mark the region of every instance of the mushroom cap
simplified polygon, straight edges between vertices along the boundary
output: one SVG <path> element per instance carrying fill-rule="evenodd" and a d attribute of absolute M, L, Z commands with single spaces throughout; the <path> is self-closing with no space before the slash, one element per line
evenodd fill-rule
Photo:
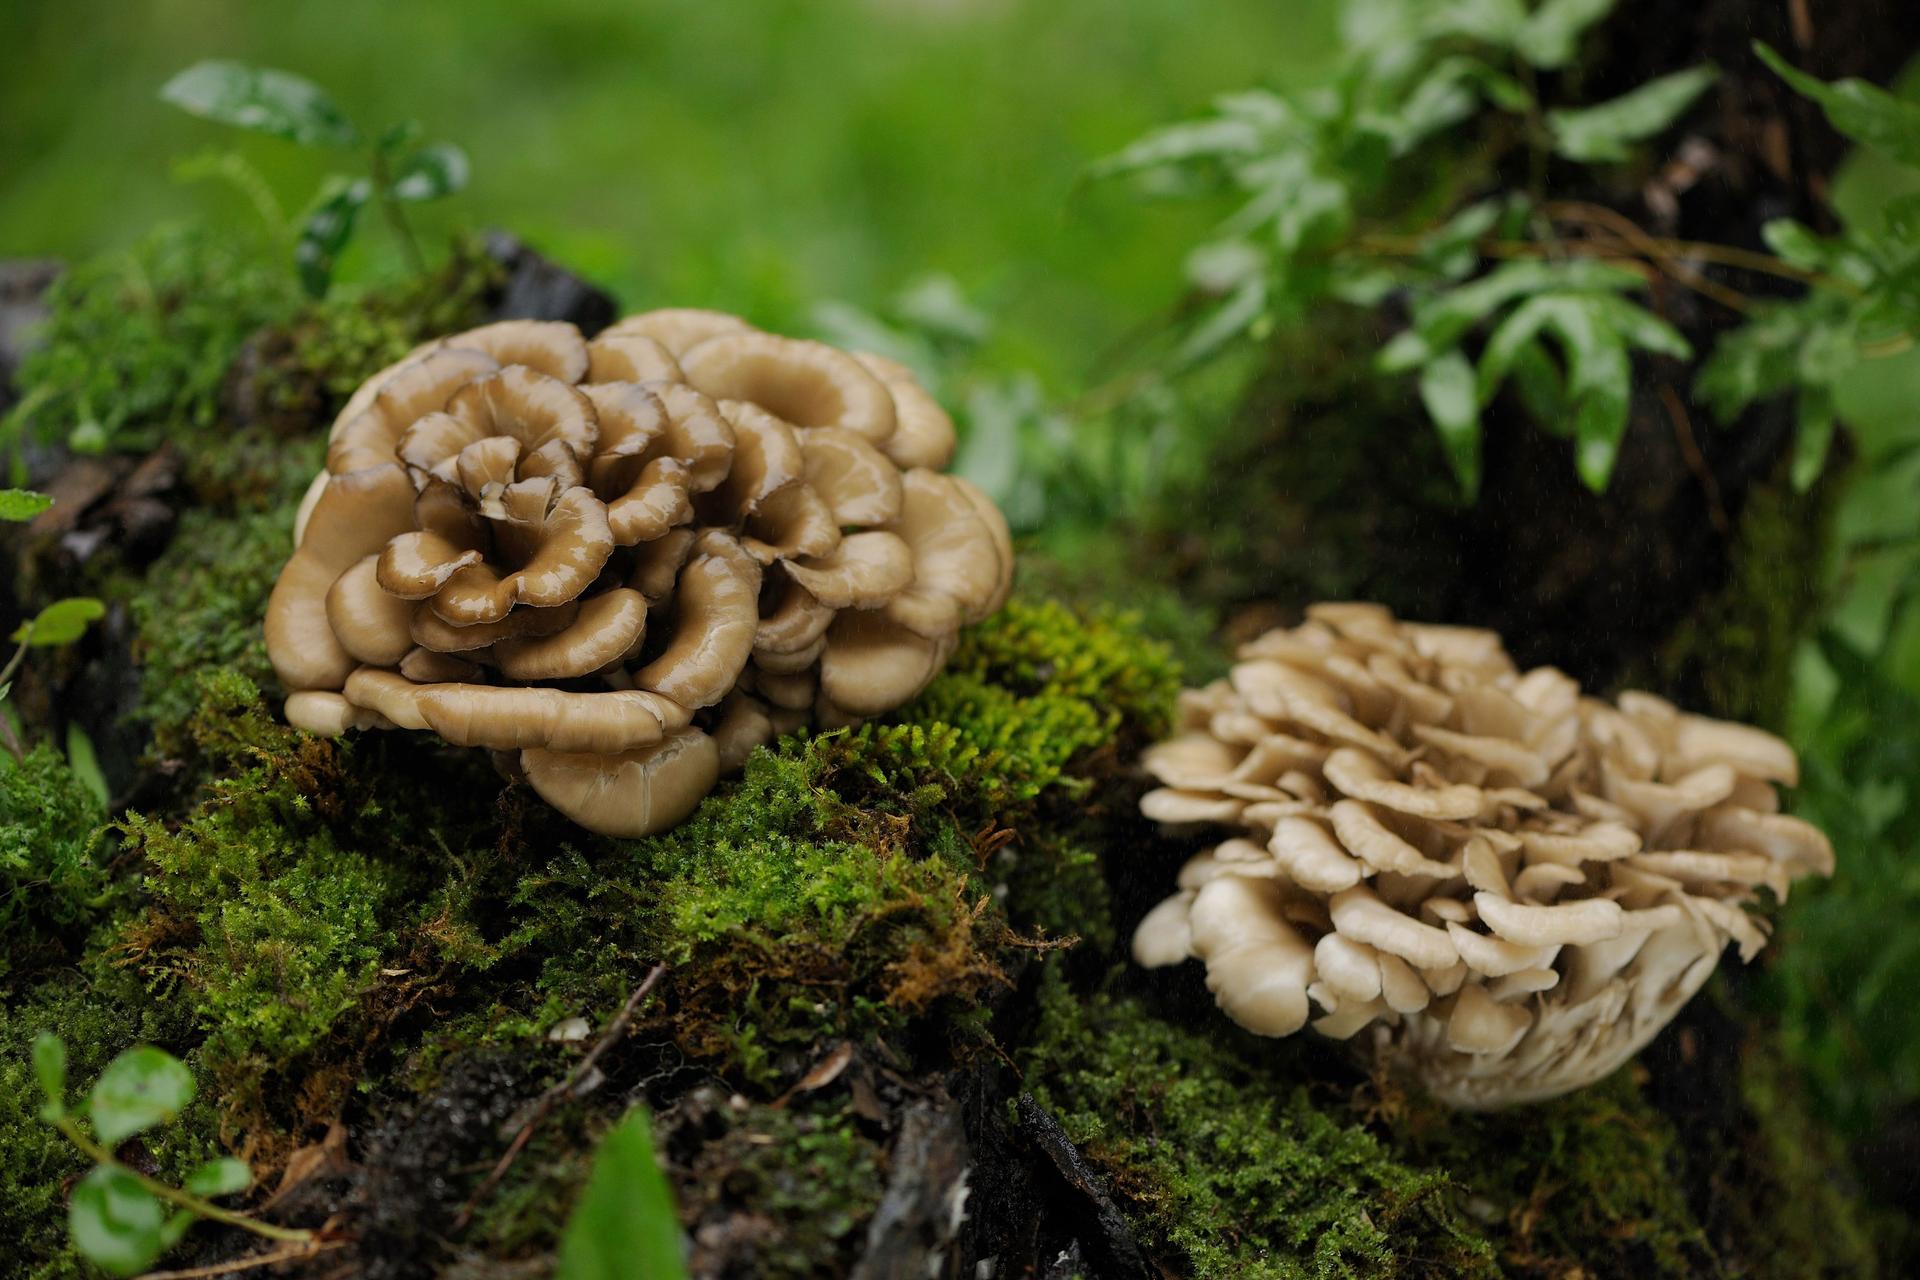
<path fill-rule="evenodd" d="M 502 639 L 492 645 L 492 659 L 506 677 L 529 681 L 556 680 L 589 675 L 621 661 L 637 649 L 645 634 L 648 611 L 645 598 L 630 588 L 617 588 L 589 598 L 580 606 L 572 624 L 549 635 Z"/>
<path fill-rule="evenodd" d="M 757 624 L 761 569 L 732 536 L 711 530 L 695 540 L 692 558 L 681 572 L 675 594 L 675 616 L 666 649 L 655 660 L 632 674 L 636 686 L 655 691 L 692 710 L 717 703 L 734 687 L 751 654 Z"/>
<path fill-rule="evenodd" d="M 716 311 L 688 308 L 671 308 L 651 311 L 627 317 L 610 326 L 600 334 L 598 340 L 634 335 L 651 339 L 676 358 L 699 343 L 720 334 L 753 332 L 753 326 L 736 316 Z"/>
<path fill-rule="evenodd" d="M 1372 1029 L 1360 1042 L 1392 1058 L 1451 1104 L 1482 1109 L 1549 1097 L 1606 1075 L 1643 1046 L 1704 981 L 1728 941 L 1748 960 L 1766 942 L 1762 888 L 1783 898 L 1794 875 L 1831 870 L 1832 845 L 1805 821 L 1780 814 L 1774 786 L 1796 776 L 1791 750 L 1771 734 L 1690 715 L 1652 695 L 1624 693 L 1616 706 L 1587 696 L 1555 668 L 1517 669 L 1490 632 L 1402 623 L 1379 606 L 1344 603 L 1310 607 L 1305 621 L 1242 645 L 1228 678 L 1180 695 L 1176 735 L 1144 752 L 1141 764 L 1161 785 L 1142 797 L 1142 815 L 1162 822 L 1223 824 L 1225 839 L 1181 868 L 1177 893 L 1142 924 L 1134 948 L 1142 963 L 1172 963 L 1183 950 L 1205 962 L 1209 989 L 1237 1022 L 1295 1029 L 1305 1021 L 1303 996 L 1325 1011 L 1314 1030 L 1341 1039 Z M 1249 1018 L 1247 1002 L 1270 990 L 1286 991 L 1286 1018 Z M 1274 943 L 1276 919 L 1295 946 Z"/>
<path fill-rule="evenodd" d="M 853 716 L 874 716 L 913 699 L 932 680 L 946 659 L 952 642 L 947 639 L 932 639 L 902 627 L 876 611 L 849 610 L 839 614 L 827 632 L 827 645 L 820 664 L 822 694 L 832 705 Z"/>
<path fill-rule="evenodd" d="M 422 344 L 357 388 L 331 427 L 327 466 L 299 504 L 294 550 L 273 589 L 266 625 L 269 653 L 289 692 L 288 718 L 320 732 L 394 726 L 489 750 L 505 777 L 528 776 L 556 804 L 593 829 L 632 834 L 682 817 L 720 769 L 733 770 L 773 734 L 888 712 L 919 692 L 952 654 L 959 629 L 1003 604 L 1012 578 L 1012 542 L 1003 517 L 975 486 L 934 473 L 952 451 L 952 423 L 903 365 L 761 332 L 735 317 L 692 309 L 632 316 L 589 341 L 566 322 L 507 320 Z M 1232 786 L 1268 803 L 1284 799 L 1263 753 Z M 1259 849 L 1258 876 L 1276 865 Z"/>
<path fill-rule="evenodd" d="M 904 476 L 898 516 L 890 528 L 907 544 L 914 569 L 911 585 L 892 596 L 885 607 L 890 619 L 925 635 L 941 635 L 988 615 L 1005 590 L 1012 566 L 1002 558 L 999 542 L 959 480 L 924 470 L 913 470 Z"/>
<path fill-rule="evenodd" d="M 410 528 L 414 488 L 400 466 L 388 464 L 333 477 L 314 503 L 299 544 L 270 594 L 265 623 L 268 656 L 283 684 L 289 690 L 341 688 L 356 663 L 333 632 L 327 617 L 327 596 L 337 578 L 356 562 L 379 551 L 387 539 Z"/>
<path fill-rule="evenodd" d="M 896 423 L 894 432 L 880 445 L 888 456 L 900 469 L 926 468 L 938 470 L 950 462 L 958 439 L 951 418 L 925 389 L 907 366 L 878 354 L 854 352 L 854 358 L 886 386 L 894 403 Z"/>
<path fill-rule="evenodd" d="M 546 802 L 583 827 L 605 835 L 634 839 L 668 829 L 686 818 L 712 788 L 719 775 L 719 751 L 713 738 L 698 729 L 679 729 L 655 745 L 609 754 L 582 754 L 535 748 L 523 750 L 520 759 L 528 781 Z"/>
<path fill-rule="evenodd" d="M 719 334 L 676 354 L 689 385 L 714 399 L 751 402 L 798 428 L 839 427 L 881 446 L 895 433 L 894 399 L 885 385 L 854 358 L 823 343 L 752 331 Z"/>

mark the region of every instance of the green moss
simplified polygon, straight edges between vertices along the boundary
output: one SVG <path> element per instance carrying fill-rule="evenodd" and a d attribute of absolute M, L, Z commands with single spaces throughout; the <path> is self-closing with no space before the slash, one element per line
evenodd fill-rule
<path fill-rule="evenodd" d="M 1751 1037 L 1741 1056 L 1740 1090 L 1747 1112 L 1758 1122 L 1748 1140 L 1744 1169 L 1754 1174 L 1733 1188 L 1716 1178 L 1715 1187 L 1731 1219 L 1721 1230 L 1746 1244 L 1759 1274 L 1781 1278 L 1816 1276 L 1859 1278 L 1903 1274 L 1900 1252 L 1911 1258 L 1920 1246 L 1920 1234 L 1904 1215 L 1864 1205 L 1856 1189 L 1834 1175 L 1847 1166 L 1833 1132 L 1816 1122 L 1804 1081 L 1796 1076 L 1771 1040 Z M 1725 1150 L 1695 1152 L 1695 1160 L 1733 1169 L 1733 1157 Z M 1736 1135 L 1721 1135 L 1731 1145 Z"/>
<path fill-rule="evenodd" d="M 1819 573 L 1834 494 L 1839 490 L 1839 468 L 1832 468 L 1811 493 L 1797 495 L 1782 477 L 1749 491 L 1731 545 L 1733 553 L 1724 585 L 1694 608 L 1655 655 L 1650 669 L 1629 673 L 1624 683 L 1652 684 L 1711 714 L 1763 725 L 1780 725 L 1784 720 L 1795 654 L 1821 616 L 1822 581 Z"/>
<path fill-rule="evenodd" d="M 15 974 L 64 955 L 85 922 L 109 895 L 109 877 L 96 835 L 105 817 L 98 800 L 53 749 L 41 744 L 17 761 L 0 751 L 0 985 Z"/>
<path fill-rule="evenodd" d="M 292 507 L 285 505 L 271 511 L 223 518 L 201 509 L 188 513 L 168 551 L 139 579 L 122 581 L 113 590 L 127 602 L 138 633 L 133 652 L 140 667 L 141 693 L 138 715 L 153 728 L 156 750 L 164 757 L 179 758 L 191 750 L 187 724 L 203 701 L 202 674 L 223 667 L 264 687 L 273 681 L 261 627 L 267 599 L 291 547 Z"/>
<path fill-rule="evenodd" d="M 447 263 L 434 272 L 358 291 L 340 291 L 308 306 L 282 324 L 261 333 L 245 365 L 244 397 L 251 418 L 301 429 L 329 419 L 368 376 L 399 360 L 421 342 L 477 325 L 485 319 L 489 296 L 504 283 L 504 268 L 486 254 L 479 240 L 457 240 Z"/>
<path fill-rule="evenodd" d="M 50 290 L 44 344 L 24 360 L 15 380 L 23 399 L 0 432 L 0 444 L 23 433 L 41 441 L 70 440 L 80 449 L 146 449 L 177 430 L 213 424 L 230 362 L 250 332 L 292 312 L 296 301 L 290 275 L 206 228 L 188 226 L 159 229 L 122 253 L 110 254 L 69 270 Z"/>
<path fill-rule="evenodd" d="M 767 1234 L 751 1244 L 751 1274 L 769 1280 L 807 1280 L 845 1275 L 883 1190 L 884 1147 L 859 1129 L 851 1114 L 827 1104 L 710 1108 L 697 1150 L 683 1154 L 684 1172 L 676 1181 L 682 1221 L 695 1230 L 706 1215 L 736 1213 L 745 1208 L 765 1217 Z M 672 1152 L 674 1117 L 655 1118 L 659 1147 Z M 715 1253 L 733 1252 L 736 1266 L 745 1259 L 723 1244 Z"/>
<path fill-rule="evenodd" d="M 1684 1153 L 1669 1121 L 1644 1097 L 1631 1068 L 1565 1097 L 1511 1111 L 1484 1115 L 1448 1111 L 1428 1101 L 1387 1090 L 1378 1109 L 1388 1121 L 1402 1158 L 1447 1171 L 1459 1182 L 1458 1201 L 1484 1223 L 1504 1265 L 1516 1275 L 1560 1276 L 1584 1267 L 1595 1274 L 1680 1277 L 1718 1274 L 1722 1267 L 1688 1200 Z"/>
<path fill-rule="evenodd" d="M 40 1093 L 27 1061 L 30 1043 L 41 1031 L 59 1034 L 68 1046 L 70 1085 L 77 1095 L 115 1055 L 138 1042 L 177 1047 L 190 1035 L 180 1005 L 153 996 L 130 970 L 103 963 L 88 963 L 85 974 L 68 970 L 0 1009 L 0 1181 L 0 1236 L 14 1268 L 6 1273 L 44 1280 L 72 1280 L 97 1274 L 67 1248 L 66 1182 L 84 1171 L 87 1162 L 65 1138 L 39 1118 Z M 144 1160 L 163 1177 L 178 1178 L 218 1151 L 214 1102 L 203 1093 L 177 1121 L 149 1132 L 137 1141 Z"/>
<path fill-rule="evenodd" d="M 1192 1276 L 1259 1280 L 1300 1277 L 1497 1275 L 1491 1251 L 1457 1205 L 1457 1186 L 1446 1173 L 1404 1161 L 1358 1122 L 1342 1118 L 1338 1099 L 1314 1096 L 1286 1070 L 1286 1054 L 1278 1045 L 1259 1055 L 1235 1053 L 1230 1032 L 1203 1036 L 1158 1019 L 1138 999 L 1100 994 L 1081 997 L 1050 964 L 1041 983 L 1039 1027 L 1021 1062 L 1029 1088 L 1106 1172 L 1147 1240 L 1186 1259 Z"/>

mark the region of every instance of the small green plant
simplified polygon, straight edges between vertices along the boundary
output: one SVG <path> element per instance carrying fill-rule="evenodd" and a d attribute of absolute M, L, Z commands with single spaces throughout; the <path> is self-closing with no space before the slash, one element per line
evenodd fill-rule
<path fill-rule="evenodd" d="M 5 704 L 13 681 L 31 649 L 62 646 L 80 639 L 89 624 L 105 614 L 104 602 L 87 596 L 59 600 L 45 607 L 33 618 L 20 624 L 9 638 L 17 647 L 9 660 L 0 667 L 0 704 Z M 0 489 L 0 522 L 26 522 L 53 505 L 53 499 L 46 495 L 19 489 Z M 17 760 L 23 759 L 24 752 L 14 733 L 12 723 L 0 705 L 0 746 Z M 88 762 L 92 761 L 92 747 L 82 731 L 76 740 Z M 91 775 L 98 777 L 97 764 Z"/>
<path fill-rule="evenodd" d="M 196 1081 L 182 1062 L 155 1047 L 136 1047 L 117 1056 L 98 1077 L 85 1102 L 70 1109 L 67 1099 L 67 1049 L 61 1038 L 44 1032 L 32 1044 L 33 1067 L 46 1100 L 40 1115 L 94 1162 L 94 1167 L 71 1191 L 68 1222 L 74 1247 L 85 1257 L 115 1275 L 130 1276 L 146 1269 L 199 1219 L 209 1219 L 284 1243 L 305 1243 L 315 1238 L 310 1231 L 267 1224 L 211 1203 L 213 1198 L 245 1191 L 252 1184 L 252 1172 L 245 1162 L 227 1156 L 208 1161 L 189 1175 L 181 1187 L 170 1186 L 128 1167 L 115 1158 L 115 1150 L 129 1139 L 172 1120 L 193 1098 Z"/>
<path fill-rule="evenodd" d="M 300 284 L 316 299 L 328 291 L 337 259 L 351 241 L 361 213 L 369 203 L 377 204 L 413 271 L 423 274 L 426 261 L 405 215 L 404 205 L 436 200 L 463 189 L 469 177 L 469 160 L 460 146 L 445 142 L 420 144 L 420 125 L 415 120 L 394 125 L 371 137 L 362 133 L 326 91 L 312 82 L 288 72 L 222 60 L 206 60 L 177 73 L 160 91 L 161 99 L 196 116 L 288 140 L 302 146 L 364 151 L 367 167 L 365 176 L 331 175 L 301 215 L 292 253 Z M 266 218 L 277 217 L 277 202 L 259 200 L 260 186 L 243 172 L 238 177 Z"/>
<path fill-rule="evenodd" d="M 1635 352 L 1691 362 L 1692 347 L 1659 313 L 1657 286 L 1678 285 L 1750 319 L 1708 357 L 1698 390 L 1724 421 L 1758 398 L 1797 387 L 1799 427 L 1792 479 L 1804 488 L 1820 474 L 1834 428 L 1833 385 L 1861 360 L 1906 348 L 1920 316 L 1920 200 L 1897 203 L 1884 230 L 1827 241 L 1787 220 L 1766 228 L 1771 253 L 1658 238 L 1610 208 L 1546 197 L 1550 166 L 1615 164 L 1676 123 L 1716 80 L 1711 66 L 1673 72 L 1608 101 L 1577 106 L 1550 104 L 1536 90 L 1541 74 L 1566 68 L 1582 34 L 1615 0 L 1481 0 L 1419 5 L 1385 0 L 1349 6 L 1348 57 L 1332 79 L 1295 92 L 1247 91 L 1220 96 L 1211 115 L 1154 131 L 1094 167 L 1093 177 L 1129 177 L 1147 194 L 1182 197 L 1226 190 L 1238 205 L 1186 262 L 1194 297 L 1163 366 L 1173 376 L 1211 361 L 1238 338 L 1263 338 L 1326 306 L 1403 307 L 1410 321 L 1376 356 L 1379 376 L 1412 375 L 1464 495 L 1479 491 L 1482 415 L 1507 387 L 1541 430 L 1572 438 L 1578 474 L 1596 492 L 1606 490 L 1629 419 Z M 1796 89 L 1820 101 L 1841 131 L 1899 157 L 1920 151 L 1920 109 L 1857 81 L 1827 87 L 1759 51 Z M 1701 265 L 1736 267 L 1807 287 L 1802 301 L 1769 305 L 1703 273 Z M 1469 122 L 1479 131 L 1463 151 L 1455 132 Z"/>
<path fill-rule="evenodd" d="M 28 438 L 89 454 L 150 449 L 185 428 L 211 426 L 218 416 L 221 392 L 236 353 L 253 332 L 294 312 L 299 297 L 287 277 L 233 237 L 201 227 L 167 226 L 150 233 L 131 246 L 70 268 L 49 289 L 39 345 L 24 358 L 14 377 L 22 398 L 0 421 L 0 447 L 10 455 L 11 483 L 26 483 L 23 447 Z"/>
<path fill-rule="evenodd" d="M 650 1114 L 643 1107 L 634 1109 L 605 1136 L 598 1149 L 591 1174 L 562 1238 L 556 1272 L 557 1280 L 621 1280 L 625 1277 L 644 1276 L 652 1280 L 684 1280 L 687 1274 L 672 1194 L 653 1152 Z"/>

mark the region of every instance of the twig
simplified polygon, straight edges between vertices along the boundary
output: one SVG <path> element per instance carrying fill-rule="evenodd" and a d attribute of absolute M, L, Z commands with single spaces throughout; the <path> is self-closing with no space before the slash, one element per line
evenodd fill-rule
<path fill-rule="evenodd" d="M 644 979 L 587 1053 L 568 1075 L 540 1095 L 515 1134 L 508 1148 L 454 1220 L 453 1232 L 460 1232 L 469 1225 L 477 1208 L 500 1184 L 539 1126 L 564 1097 L 570 1093 L 587 1077 L 606 1050 L 624 1034 L 639 1006 L 666 972 L 666 965 L 658 964 Z"/>
<path fill-rule="evenodd" d="M 1687 465 L 1701 484 L 1707 501 L 1710 520 L 1722 537 L 1732 537 L 1731 521 L 1724 506 L 1717 481 L 1692 431 L 1690 419 L 1680 398 L 1670 383 L 1663 382 L 1659 388 L 1662 400 L 1672 421 L 1677 441 Z"/>
<path fill-rule="evenodd" d="M 290 1246 L 222 1263 L 187 1269 L 143 1273 L 137 1280 L 195 1280 L 233 1274 L 286 1261 L 300 1260 L 324 1251 L 342 1247 L 348 1242 L 344 1240 L 315 1240 L 302 1245 Z"/>

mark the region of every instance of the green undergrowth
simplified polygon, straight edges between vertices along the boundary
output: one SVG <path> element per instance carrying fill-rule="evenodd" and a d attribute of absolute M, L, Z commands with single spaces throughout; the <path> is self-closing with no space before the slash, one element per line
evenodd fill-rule
<path fill-rule="evenodd" d="M 293 314 L 298 304 L 293 280 L 233 237 L 196 224 L 157 229 L 130 248 L 69 269 L 51 288 L 41 346 L 25 358 L 14 379 L 21 400 L 0 429 L 0 444 L 27 438 L 64 442 L 81 451 L 151 448 L 182 431 L 215 424 L 228 369 L 241 344 L 258 328 Z"/>
<path fill-rule="evenodd" d="M 1671 691 L 1702 712 L 1778 728 L 1785 720 L 1795 655 L 1821 615 L 1823 585 L 1809 567 L 1819 563 L 1842 470 L 1836 466 L 1807 494 L 1794 493 L 1783 474 L 1748 493 L 1731 540 L 1731 558 L 1725 582 L 1689 613 L 1643 670 L 1630 671 L 1625 684 L 1645 683 Z"/>
<path fill-rule="evenodd" d="M 1904 1233 L 1836 1179 L 1840 1158 L 1770 1039 L 1749 1034 L 1738 1056 L 1738 1081 L 1691 1084 L 1688 1099 L 1733 1090 L 1732 1120 L 1687 1131 L 1655 1101 L 1645 1067 L 1631 1066 L 1566 1097 L 1501 1113 L 1454 1112 L 1384 1075 L 1366 1081 L 1331 1063 L 1339 1054 L 1327 1045 L 1258 1041 L 1224 1023 L 1213 1009 L 1130 994 L 1124 967 L 1080 991 L 1064 967 L 1050 962 L 1039 983 L 1040 1026 L 1019 1058 L 1026 1084 L 1106 1176 L 1139 1235 L 1198 1278 L 1449 1277 L 1867 1277 L 1891 1273 Z"/>
<path fill-rule="evenodd" d="M 40 1097 L 28 1061 L 30 1043 L 43 1031 L 60 1035 L 68 1047 L 70 1079 L 88 1082 L 120 1052 L 137 1044 L 177 1045 L 190 1042 L 192 1030 L 185 1006 L 149 992 L 138 973 L 113 963 L 103 949 L 0 1005 L 0 1238 L 8 1242 L 0 1254 L 0 1274 L 44 1280 L 77 1280 L 98 1275 L 67 1248 L 66 1204 L 68 1183 L 86 1171 L 88 1161 L 63 1136 L 39 1118 Z M 176 1123 L 150 1131 L 128 1146 L 124 1155 L 138 1166 L 176 1182 L 188 1171 L 221 1152 L 215 1104 L 204 1097 L 194 1102 Z M 102 948 L 112 945 L 110 937 L 95 939 Z"/>
<path fill-rule="evenodd" d="M 208 538 L 150 581 L 154 606 L 140 617 L 150 706 L 197 765 L 184 810 L 130 815 L 120 822 L 117 891 L 62 928 L 94 927 L 77 972 L 41 973 L 15 1008 L 60 1008 L 54 1030 L 91 1018 L 181 1055 L 201 1079 L 206 1108 L 199 1129 L 268 1170 L 348 1108 L 432 1088 L 444 1064 L 472 1050 L 542 1046 L 549 1026 L 571 1016 L 602 1025 L 654 963 L 669 969 L 645 1026 L 753 1097 L 775 1096 L 833 1039 L 885 1037 L 906 1059 L 989 1051 L 987 1004 L 1026 952 L 1050 944 L 1041 916 L 1063 926 L 1087 915 L 1060 903 L 1029 911 L 1005 881 L 1094 870 L 1080 825 L 1125 757 L 1119 748 L 1163 727 L 1176 681 L 1170 662 L 1127 619 L 1087 617 L 1050 604 L 1017 601 L 970 636 L 907 724 L 791 739 L 759 752 L 677 831 L 626 843 L 586 836 L 489 771 L 484 753 L 446 749 L 423 735 L 369 734 L 333 743 L 283 728 L 259 693 L 247 556 L 273 559 L 278 517 L 242 515 L 207 525 Z M 45 1203 L 17 1225 L 44 1233 Z M 148 1020 L 124 1018 L 125 1005 L 145 1001 Z M 197 667 L 194 653 L 234 665 Z"/>
<path fill-rule="evenodd" d="M 104 816 L 97 799 L 57 752 L 41 744 L 17 761 L 0 750 L 0 991 L 16 969 L 30 969 L 67 954 L 90 913 L 110 892 L 103 842 L 97 836 Z"/>
<path fill-rule="evenodd" d="M 1185 1260 L 1195 1280 L 1381 1276 L 1491 1276 L 1499 1274 L 1491 1248 L 1457 1205 L 1457 1189 L 1445 1171 L 1403 1162 L 1361 1124 L 1344 1116 L 1340 1098 L 1314 1093 L 1284 1068 L 1285 1052 L 1277 1048 L 1270 1063 L 1226 1046 L 1231 1028 L 1192 1031 L 1157 1017 L 1136 997 L 1075 993 L 1051 964 L 1041 982 L 1041 1024 L 1021 1060 L 1028 1088 L 1107 1175 L 1145 1238 Z"/>

